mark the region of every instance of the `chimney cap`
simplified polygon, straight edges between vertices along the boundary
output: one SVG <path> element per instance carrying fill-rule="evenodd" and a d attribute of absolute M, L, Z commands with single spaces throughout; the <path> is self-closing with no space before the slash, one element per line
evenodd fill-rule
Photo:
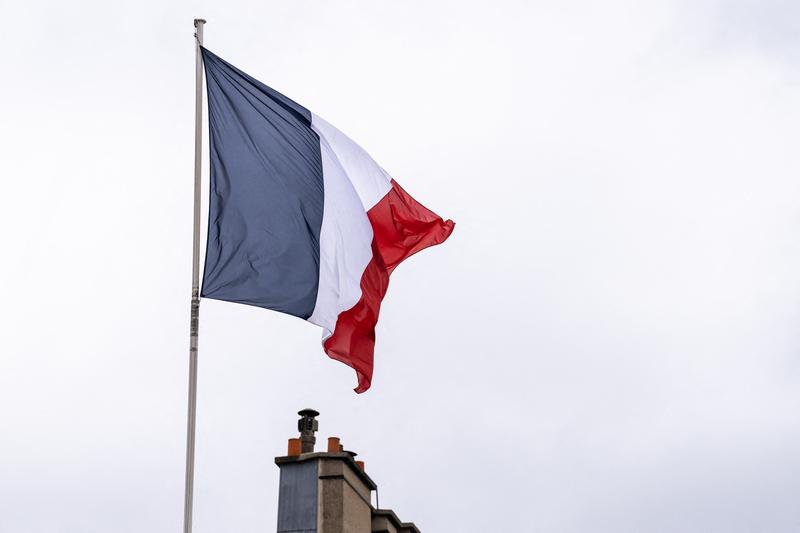
<path fill-rule="evenodd" d="M 313 409 L 307 408 L 306 408 L 299 411 L 298 414 L 299 415 L 304 417 L 309 416 L 307 417 L 314 417 L 319 416 L 319 412 Z"/>

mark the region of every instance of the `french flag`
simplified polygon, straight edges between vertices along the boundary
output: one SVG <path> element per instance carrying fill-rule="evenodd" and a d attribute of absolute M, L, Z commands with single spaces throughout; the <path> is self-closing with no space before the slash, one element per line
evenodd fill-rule
<path fill-rule="evenodd" d="M 201 293 L 203 297 L 258 306 L 303 318 L 323 328 L 322 345 L 327 355 L 352 367 L 357 373 L 359 393 L 368 390 L 372 379 L 376 324 L 392 271 L 406 258 L 423 249 L 446 241 L 455 227 L 416 201 L 356 143 L 318 116 L 203 48 L 209 111 L 211 175 L 207 245 Z"/>

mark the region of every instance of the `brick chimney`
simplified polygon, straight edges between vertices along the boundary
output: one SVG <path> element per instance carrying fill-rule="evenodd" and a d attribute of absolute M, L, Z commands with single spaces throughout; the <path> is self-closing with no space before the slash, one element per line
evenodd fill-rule
<path fill-rule="evenodd" d="M 392 510 L 374 509 L 371 503 L 371 493 L 378 487 L 364 470 L 364 462 L 354 460 L 356 453 L 345 451 L 336 437 L 328 438 L 327 452 L 314 452 L 319 413 L 311 409 L 304 409 L 298 413 L 301 417 L 298 423 L 300 438 L 290 438 L 287 455 L 274 458 L 280 470 L 278 518 L 277 533 L 420 533 L 414 524 L 401 522 Z"/>

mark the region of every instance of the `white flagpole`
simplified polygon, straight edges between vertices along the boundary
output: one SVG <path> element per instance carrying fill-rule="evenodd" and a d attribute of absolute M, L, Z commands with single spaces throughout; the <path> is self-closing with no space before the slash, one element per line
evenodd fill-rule
<path fill-rule="evenodd" d="M 185 476 L 184 533 L 191 533 L 192 527 L 193 494 L 196 418 L 199 308 L 199 262 L 201 191 L 202 105 L 202 55 L 200 47 L 203 42 L 203 27 L 206 21 L 202 19 L 194 19 L 196 46 L 195 137 L 194 164 L 194 191 L 192 281 L 190 316 L 189 384 L 188 393 L 187 434 Z"/>

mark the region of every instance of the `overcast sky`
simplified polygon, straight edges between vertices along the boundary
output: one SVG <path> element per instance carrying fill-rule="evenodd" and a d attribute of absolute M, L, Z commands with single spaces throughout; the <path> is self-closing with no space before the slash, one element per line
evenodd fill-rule
<path fill-rule="evenodd" d="M 788 0 L 626 2 L 241 0 L 218 2 L 0 0 L 0 130 L 2 259 L 0 270 L 0 533 L 168 533 L 181 531 L 191 253 L 194 66 L 192 18 L 205 16 L 207 48 L 330 121 L 358 142 L 417 199 L 458 225 L 449 241 L 414 257 L 394 272 L 379 324 L 373 389 L 356 396 L 354 372 L 321 353 L 319 328 L 296 318 L 247 306 L 204 300 L 201 309 L 195 533 L 275 531 L 278 473 L 272 458 L 285 453 L 300 407 L 320 409 L 320 441 L 333 434 L 362 457 L 380 488 L 380 502 L 428 533 L 798 532 L 800 520 L 800 3 Z"/>

